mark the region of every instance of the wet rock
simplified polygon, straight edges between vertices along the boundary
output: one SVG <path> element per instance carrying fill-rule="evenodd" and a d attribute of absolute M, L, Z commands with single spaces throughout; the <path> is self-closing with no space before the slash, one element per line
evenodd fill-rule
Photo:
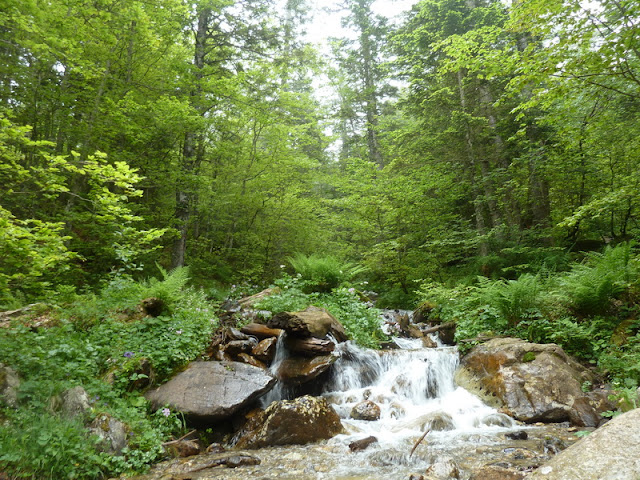
<path fill-rule="evenodd" d="M 228 327 L 224 329 L 224 337 L 228 342 L 233 341 L 244 340 L 248 340 L 252 338 L 251 336 L 233 327 Z"/>
<path fill-rule="evenodd" d="M 173 456 L 178 457 L 187 457 L 197 455 L 201 452 L 201 447 L 199 443 L 195 440 L 191 440 L 183 439 L 184 440 L 175 441 L 165 445 L 165 449 Z"/>
<path fill-rule="evenodd" d="M 355 405 L 352 409 L 350 413 L 350 417 L 357 420 L 374 421 L 379 420 L 381 413 L 380 407 L 375 403 L 369 400 L 365 400 Z"/>
<path fill-rule="evenodd" d="M 72 418 L 84 415 L 90 408 L 90 404 L 87 392 L 81 386 L 77 386 L 62 393 L 60 397 L 60 408 L 62 415 L 68 418 Z"/>
<path fill-rule="evenodd" d="M 335 350 L 335 343 L 328 339 L 322 339 L 311 337 L 302 338 L 298 337 L 287 336 L 285 340 L 285 344 L 288 350 L 293 353 L 309 357 L 328 355 Z"/>
<path fill-rule="evenodd" d="M 284 360 L 280 365 L 277 372 L 278 379 L 284 383 L 290 385 L 298 385 L 306 383 L 314 379 L 324 372 L 336 361 L 336 356 L 321 356 L 312 358 L 300 357 L 290 357 Z"/>
<path fill-rule="evenodd" d="M 572 424 L 581 427 L 595 427 L 599 426 L 605 422 L 606 418 L 602 417 L 602 413 L 616 409 L 615 403 L 608 398 L 612 392 L 607 390 L 601 390 L 588 393 L 584 396 L 576 398 L 569 413 L 569 418 Z"/>
<path fill-rule="evenodd" d="M 517 440 L 526 440 L 528 439 L 528 435 L 526 431 L 522 430 L 517 432 L 512 432 L 505 434 L 506 439 Z"/>
<path fill-rule="evenodd" d="M 277 337 L 270 337 L 262 340 L 252 349 L 251 353 L 254 357 L 263 362 L 267 363 L 271 363 L 275 357 L 277 345 Z"/>
<path fill-rule="evenodd" d="M 266 369 L 267 367 L 264 363 L 252 356 L 246 353 L 241 353 L 236 356 L 237 360 L 248 365 L 249 365 L 263 369 Z"/>
<path fill-rule="evenodd" d="M 228 417 L 250 403 L 273 387 L 276 381 L 268 372 L 256 367 L 237 362 L 193 362 L 182 372 L 173 377 L 170 381 L 145 395 L 155 409 L 168 405 L 181 412 L 191 420 L 208 423 L 221 420 Z"/>
<path fill-rule="evenodd" d="M 513 426 L 513 420 L 508 416 L 504 414 L 500 413 L 494 413 L 484 417 L 480 422 L 481 425 L 490 426 L 496 426 L 508 428 Z"/>
<path fill-rule="evenodd" d="M 469 480 L 521 480 L 527 477 L 525 473 L 495 465 L 487 465 L 472 474 Z"/>
<path fill-rule="evenodd" d="M 5 405 L 9 407 L 17 407 L 17 392 L 20 385 L 20 381 L 18 375 L 12 368 L 0 363 L 0 405 Z"/>
<path fill-rule="evenodd" d="M 248 335 L 256 337 L 260 339 L 275 338 L 279 337 L 283 330 L 279 329 L 270 328 L 265 325 L 257 323 L 251 323 L 241 328 L 242 332 Z"/>
<path fill-rule="evenodd" d="M 370 436 L 350 443 L 349 448 L 352 452 L 359 451 L 363 450 L 367 448 L 372 444 L 378 442 L 378 439 L 374 436 Z"/>
<path fill-rule="evenodd" d="M 294 400 L 274 402 L 265 410 L 251 418 L 243 430 L 237 437 L 236 448 L 257 448 L 269 446 L 295 444 L 304 444 L 330 438 L 343 431 L 339 416 L 323 397 L 302 396 Z"/>
<path fill-rule="evenodd" d="M 532 480 L 572 480 L 576 479 L 585 480 L 623 480 L 640 478 L 640 463 L 639 459 L 640 445 L 640 409 L 635 409 L 614 418 L 590 434 L 561 452 L 526 478 Z"/>
<path fill-rule="evenodd" d="M 233 340 L 227 343 L 224 347 L 224 352 L 231 356 L 235 356 L 241 353 L 250 353 L 252 350 L 258 343 L 256 339 L 248 339 L 244 340 Z"/>
<path fill-rule="evenodd" d="M 474 348 L 462 359 L 462 367 L 476 379 L 481 389 L 496 397 L 514 418 L 527 422 L 559 422 L 569 420 L 576 399 L 586 396 L 581 387 L 585 381 L 593 381 L 593 376 L 589 371 L 567 356 L 561 348 L 554 344 L 535 344 L 512 338 L 496 338 Z M 474 385 L 465 385 L 466 387 L 474 391 Z"/>
<path fill-rule="evenodd" d="M 89 426 L 89 431 L 93 434 L 98 436 L 101 440 L 98 447 L 105 452 L 114 455 L 120 455 L 122 451 L 127 445 L 128 428 L 123 422 L 107 414 L 101 414 L 94 419 Z"/>
<path fill-rule="evenodd" d="M 460 475 L 459 468 L 452 458 L 448 457 L 438 457 L 435 461 L 426 471 L 426 480 L 436 480 L 459 479 Z"/>
<path fill-rule="evenodd" d="M 282 312 L 275 315 L 268 321 L 267 325 L 271 328 L 279 328 L 294 336 L 303 337 L 313 337 L 323 339 L 329 334 L 333 336 L 337 342 L 343 342 L 348 339 L 344 328 L 337 319 L 324 309 L 313 307 L 309 307 L 301 312 Z"/>
<path fill-rule="evenodd" d="M 425 416 L 421 417 L 423 423 L 422 430 L 441 431 L 446 431 L 455 429 L 452 417 L 448 414 L 444 412 L 433 412 Z"/>

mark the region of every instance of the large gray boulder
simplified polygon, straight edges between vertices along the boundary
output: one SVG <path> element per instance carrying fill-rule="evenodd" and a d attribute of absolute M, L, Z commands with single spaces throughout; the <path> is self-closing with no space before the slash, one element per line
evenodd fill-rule
<path fill-rule="evenodd" d="M 640 409 L 636 409 L 616 417 L 598 429 L 561 452 L 526 478 L 530 480 L 629 480 L 640 478 Z"/>
<path fill-rule="evenodd" d="M 303 396 L 290 401 L 273 402 L 267 409 L 253 415 L 236 439 L 236 448 L 259 448 L 278 445 L 305 444 L 333 437 L 344 430 L 339 417 L 324 397 Z"/>
<path fill-rule="evenodd" d="M 551 422 L 571 421 L 578 426 L 597 426 L 601 418 L 599 414 L 611 407 L 594 394 L 590 395 L 583 393 L 582 384 L 594 381 L 592 373 L 572 359 L 557 344 L 536 344 L 513 338 L 497 338 L 475 347 L 462 359 L 461 367 L 465 374 L 457 376 L 459 383 L 473 391 L 478 389 L 496 398 L 510 416 L 522 421 L 529 422 L 545 421 Z"/>
<path fill-rule="evenodd" d="M 166 405 L 182 413 L 192 421 L 209 423 L 227 418 L 272 388 L 277 380 L 263 369 L 242 363 L 236 362 L 215 362 L 194 362 L 189 365 L 186 370 L 178 374 L 163 385 L 145 395 L 156 410 Z"/>

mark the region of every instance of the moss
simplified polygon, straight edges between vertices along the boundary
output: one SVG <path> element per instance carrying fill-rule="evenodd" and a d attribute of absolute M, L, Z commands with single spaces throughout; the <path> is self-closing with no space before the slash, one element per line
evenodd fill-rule
<path fill-rule="evenodd" d="M 532 361 L 535 360 L 535 359 L 537 355 L 535 352 L 530 351 L 528 352 L 527 352 L 523 355 L 522 360 L 523 363 L 527 363 Z"/>

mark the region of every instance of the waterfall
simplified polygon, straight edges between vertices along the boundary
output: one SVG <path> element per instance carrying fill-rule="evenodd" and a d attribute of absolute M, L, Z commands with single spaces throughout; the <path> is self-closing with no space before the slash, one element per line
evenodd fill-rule
<path fill-rule="evenodd" d="M 289 352 L 285 345 L 286 332 L 282 331 L 278 337 L 276 345 L 276 349 L 274 358 L 269 368 L 269 372 L 276 378 L 281 363 L 289 357 Z M 268 407 L 273 401 L 277 401 L 289 398 L 289 390 L 282 382 L 278 381 L 272 389 L 259 399 L 262 408 Z"/>

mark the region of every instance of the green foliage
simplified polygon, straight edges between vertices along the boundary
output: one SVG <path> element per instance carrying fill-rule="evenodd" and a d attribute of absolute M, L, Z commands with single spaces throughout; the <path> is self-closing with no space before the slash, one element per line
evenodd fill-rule
<path fill-rule="evenodd" d="M 328 293 L 316 292 L 304 293 L 303 289 L 307 282 L 299 276 L 295 278 L 285 274 L 274 283 L 281 289 L 278 293 L 269 296 L 257 303 L 256 308 L 269 311 L 275 313 L 283 311 L 300 311 L 311 305 L 324 308 L 335 317 L 344 326 L 349 338 L 361 346 L 377 348 L 381 341 L 388 339 L 381 329 L 381 322 L 380 311 L 361 300 L 355 288 L 339 287 Z"/>
<path fill-rule="evenodd" d="M 289 263 L 300 276 L 303 283 L 303 288 L 307 293 L 316 292 L 321 292 L 326 293 L 350 281 L 357 275 L 365 271 L 363 267 L 348 262 L 344 262 L 333 256 L 315 254 L 307 255 L 300 253 L 288 258 Z"/>
<path fill-rule="evenodd" d="M 140 471 L 163 454 L 162 442 L 183 428 L 183 422 L 174 412 L 149 414 L 148 404 L 136 386 L 160 382 L 174 371 L 200 355 L 209 342 L 216 320 L 213 311 L 201 292 L 186 287 L 187 271 L 182 269 L 163 274 L 165 279 L 136 282 L 125 277 L 117 277 L 98 295 L 75 296 L 73 305 L 48 312 L 50 327 L 32 330 L 19 324 L 0 330 L 0 362 L 13 367 L 21 377 L 18 411 L 5 411 L 5 420 L 0 427 L 0 469 L 19 478 L 95 478 L 133 471 Z M 82 385 L 91 397 L 92 407 L 85 420 L 89 421 L 102 412 L 124 421 L 130 433 L 129 444 L 121 456 L 108 456 L 98 452 L 96 443 L 78 421 L 66 421 L 50 410 L 51 398 L 76 385 Z M 160 296 L 170 308 L 167 314 L 156 317 L 142 316 L 137 307 L 143 299 L 152 295 Z"/>
<path fill-rule="evenodd" d="M 640 274 L 638 259 L 631 256 L 631 245 L 627 243 L 614 247 L 607 247 L 603 253 L 590 252 L 583 263 L 573 265 L 572 270 L 558 279 L 559 287 L 568 304 L 580 315 L 596 315 L 605 313 L 612 307 L 612 302 L 633 286 L 638 280 Z"/>
<path fill-rule="evenodd" d="M 496 309 L 509 326 L 514 326 L 527 317 L 534 313 L 539 304 L 539 300 L 541 288 L 541 282 L 539 277 L 528 274 L 524 274 L 516 280 L 490 281 L 481 276 L 479 279 L 479 284 L 474 293 L 475 300 L 479 303 L 488 305 Z"/>

